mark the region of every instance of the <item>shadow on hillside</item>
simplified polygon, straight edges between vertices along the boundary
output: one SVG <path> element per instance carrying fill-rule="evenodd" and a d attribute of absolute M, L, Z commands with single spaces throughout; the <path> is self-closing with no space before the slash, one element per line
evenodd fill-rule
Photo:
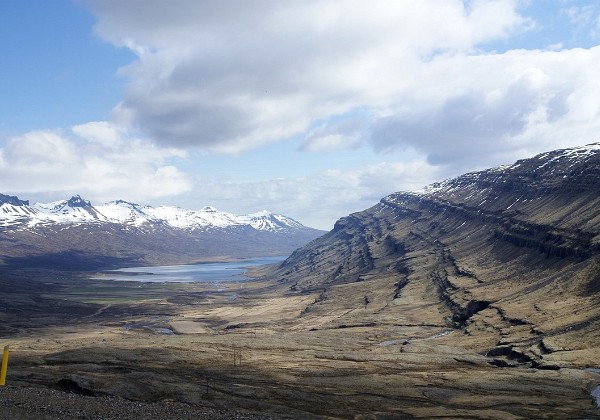
<path fill-rule="evenodd" d="M 5 257 L 3 268 L 7 270 L 27 269 L 48 269 L 64 271 L 88 271 L 112 269 L 140 265 L 144 262 L 142 256 L 130 256 L 120 257 L 92 254 L 79 251 L 66 251 L 62 252 L 18 257 Z"/>

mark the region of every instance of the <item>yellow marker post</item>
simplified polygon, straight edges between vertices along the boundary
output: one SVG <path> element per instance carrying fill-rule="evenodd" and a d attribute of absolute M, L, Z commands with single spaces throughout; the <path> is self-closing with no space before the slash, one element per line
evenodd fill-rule
<path fill-rule="evenodd" d="M 0 374 L 0 386 L 4 386 L 5 384 L 7 371 L 8 361 L 9 349 L 9 345 L 5 345 L 4 349 Z"/>

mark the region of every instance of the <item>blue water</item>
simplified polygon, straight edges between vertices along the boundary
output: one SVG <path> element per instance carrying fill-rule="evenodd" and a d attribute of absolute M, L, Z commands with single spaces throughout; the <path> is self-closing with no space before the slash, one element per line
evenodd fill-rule
<path fill-rule="evenodd" d="M 595 399 L 597 407 L 599 407 L 600 409 L 600 385 L 598 385 L 592 390 L 591 394 Z"/>
<path fill-rule="evenodd" d="M 155 267 L 129 267 L 111 271 L 110 274 L 99 277 L 95 279 L 101 279 L 119 281 L 160 282 L 213 282 L 236 281 L 246 281 L 252 278 L 243 275 L 249 267 L 260 265 L 275 264 L 282 261 L 287 257 L 280 256 L 276 257 L 264 257 L 245 260 L 237 262 L 219 263 L 207 263 L 187 265 L 153 266 Z"/>

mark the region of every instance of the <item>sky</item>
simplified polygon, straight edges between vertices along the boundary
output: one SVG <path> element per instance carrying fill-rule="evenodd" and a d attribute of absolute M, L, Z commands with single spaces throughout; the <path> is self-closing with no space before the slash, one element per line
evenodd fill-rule
<path fill-rule="evenodd" d="M 307 226 L 330 230 L 337 219 L 372 206 L 389 193 L 420 189 L 427 184 L 472 171 L 509 163 L 541 152 L 600 141 L 600 2 L 593 0 L 422 0 L 415 2 L 400 0 L 321 0 L 283 1 L 243 0 L 0 0 L 0 191 L 35 203 L 67 199 L 76 193 L 96 204 L 122 199 L 140 204 L 176 206 L 196 210 L 208 205 L 237 215 L 267 210 L 294 218 Z"/>

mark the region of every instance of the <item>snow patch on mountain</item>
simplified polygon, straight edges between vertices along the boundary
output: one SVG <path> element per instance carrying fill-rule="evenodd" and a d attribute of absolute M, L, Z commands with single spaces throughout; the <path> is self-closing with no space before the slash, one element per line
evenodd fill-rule
<path fill-rule="evenodd" d="M 192 230 L 207 227 L 216 227 L 223 228 L 241 224 L 238 216 L 228 213 L 219 211 L 212 207 L 208 206 L 196 211 L 188 210 L 177 207 L 161 206 L 156 208 L 148 207 L 144 209 L 146 213 L 152 215 L 154 218 L 162 220 L 170 226 L 181 229 L 188 229 Z"/>
<path fill-rule="evenodd" d="M 583 146 L 557 150 L 540 154 L 527 160 L 527 162 L 539 162 L 539 164 L 531 168 L 531 171 L 542 174 L 545 176 L 558 174 L 561 178 L 565 179 L 570 176 L 569 170 L 577 165 L 582 163 L 595 156 L 600 154 L 600 142 Z M 425 196 L 435 195 L 439 193 L 449 194 L 457 190 L 464 190 L 468 184 L 476 185 L 474 183 L 483 178 L 491 179 L 495 182 L 503 182 L 504 177 L 511 173 L 522 170 L 523 161 L 521 160 L 511 165 L 504 165 L 480 171 L 465 174 L 458 177 L 430 184 L 419 190 L 401 194 L 407 194 Z M 486 192 L 479 187 L 478 193 Z M 392 194 L 388 199 L 393 199 L 396 194 Z"/>
<path fill-rule="evenodd" d="M 35 218 L 36 214 L 35 210 L 30 207 L 26 205 L 16 205 L 7 203 L 3 203 L 0 207 L 0 226 L 8 227 L 21 225 L 28 222 L 30 219 Z"/>
<path fill-rule="evenodd" d="M 144 206 L 122 200 L 118 200 L 96 206 L 77 195 L 68 200 L 64 200 L 48 203 L 37 203 L 30 207 L 26 201 L 5 200 L 0 207 L 0 227 L 14 229 L 33 228 L 39 226 L 50 225 L 99 224 L 111 223 L 138 228 L 146 225 L 157 226 L 162 225 L 177 229 L 190 230 L 237 227 L 250 227 L 257 230 L 283 233 L 305 228 L 302 224 L 288 217 L 271 213 L 266 210 L 252 214 L 240 216 L 220 211 L 213 207 L 207 206 L 195 211 L 177 207 L 163 206 L 156 207 Z"/>
<path fill-rule="evenodd" d="M 139 205 L 122 200 L 116 200 L 96 207 L 98 213 L 104 217 L 104 220 L 110 222 L 136 226 L 140 226 L 146 223 L 153 221 L 140 207 Z"/>
<path fill-rule="evenodd" d="M 242 217 L 239 218 L 257 230 L 265 230 L 280 231 L 292 228 L 300 228 L 303 226 L 298 222 L 285 216 L 272 214 L 265 210 Z"/>

